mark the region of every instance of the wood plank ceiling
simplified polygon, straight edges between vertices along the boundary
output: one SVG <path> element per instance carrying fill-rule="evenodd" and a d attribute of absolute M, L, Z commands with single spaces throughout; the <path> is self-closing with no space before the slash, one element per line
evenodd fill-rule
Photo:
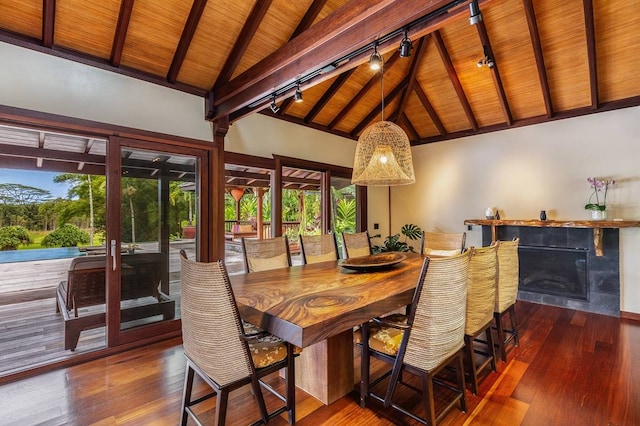
<path fill-rule="evenodd" d="M 202 96 L 206 100 L 202 119 L 219 120 L 228 116 L 232 123 L 254 111 L 353 139 L 370 123 L 380 119 L 382 92 L 380 76 L 369 69 L 368 60 L 375 40 L 384 40 L 377 49 L 384 55 L 384 116 L 403 127 L 414 145 L 630 106 L 640 105 L 640 54 L 640 14 L 636 13 L 637 0 L 479 0 L 483 20 L 477 25 L 469 25 L 469 0 L 254 0 L 3 0 L 0 4 L 0 40 Z M 399 57 L 398 46 L 405 28 L 414 45 L 410 58 Z M 298 81 L 305 101 L 291 102 Z M 269 107 L 273 94 L 280 109 L 275 115 Z M 477 66 L 486 57 L 494 66 Z"/>

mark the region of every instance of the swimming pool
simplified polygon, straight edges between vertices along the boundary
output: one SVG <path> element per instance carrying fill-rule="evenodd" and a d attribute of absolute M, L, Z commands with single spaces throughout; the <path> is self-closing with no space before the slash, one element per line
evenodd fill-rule
<path fill-rule="evenodd" d="M 29 249 L 27 250 L 16 250 L 0 251 L 0 263 L 9 263 L 29 261 L 44 260 L 70 258 L 81 256 L 78 247 L 68 247 L 66 248 Z"/>

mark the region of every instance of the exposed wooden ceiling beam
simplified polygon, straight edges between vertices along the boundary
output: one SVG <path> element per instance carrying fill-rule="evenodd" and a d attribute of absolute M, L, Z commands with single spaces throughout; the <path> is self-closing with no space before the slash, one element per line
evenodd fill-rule
<path fill-rule="evenodd" d="M 445 136 L 438 136 L 423 138 L 414 145 L 419 145 L 470 136 L 477 134 L 487 133 L 548 122 L 592 114 L 607 111 L 640 106 L 640 96 L 633 97 L 601 103 L 595 111 L 591 106 L 578 108 L 571 110 L 557 112 L 550 118 L 545 115 L 543 115 L 516 120 L 510 126 L 505 123 L 482 127 L 477 132 L 470 129 L 451 133 Z"/>
<path fill-rule="evenodd" d="M 418 133 L 412 124 L 407 115 L 403 113 L 399 120 L 405 126 L 407 131 L 411 134 L 411 138 L 410 139 L 411 141 L 415 141 L 420 140 L 420 137 Z"/>
<path fill-rule="evenodd" d="M 459 100 L 464 110 L 472 130 L 477 131 L 479 127 L 476 119 L 470 105 L 456 72 L 443 40 L 439 31 L 435 31 L 433 34 L 433 38 L 447 72 L 456 92 Z"/>
<path fill-rule="evenodd" d="M 119 67 L 121 62 L 122 54 L 132 12 L 134 0 L 122 0 L 120 7 L 119 14 L 110 57 L 110 63 L 115 67 Z"/>
<path fill-rule="evenodd" d="M 446 12 L 432 19 L 417 24 L 409 29 L 408 35 L 414 39 L 418 39 L 440 28 L 450 22 L 456 19 L 462 14 L 468 14 L 468 10 L 466 4 L 453 7 Z M 352 57 L 347 63 L 332 71 L 325 72 L 306 82 L 313 86 L 344 72 L 357 67 L 368 60 L 370 56 L 370 51 L 366 51 Z M 230 114 L 230 122 L 234 122 L 241 118 L 246 116 L 253 112 L 262 110 L 267 107 L 271 99 L 267 98 L 257 103 L 245 106 Z M 378 45 L 378 50 L 382 55 L 396 49 L 403 37 L 403 33 L 389 39 L 382 45 Z M 212 107 L 213 103 L 213 93 L 209 93 L 209 97 L 206 100 L 205 111 L 213 111 Z M 286 114 L 274 114 L 270 115 L 291 122 L 295 122 L 295 117 L 293 120 Z M 479 4 L 484 5 L 494 0 L 479 0 Z M 281 96 L 292 96 L 293 90 L 289 93 Z M 321 130 L 326 131 L 323 127 Z"/>
<path fill-rule="evenodd" d="M 210 92 L 218 91 L 217 89 L 227 84 L 231 78 L 257 30 L 273 0 L 261 0 L 256 2 L 251 12 L 237 38 L 235 43 L 228 56 Z"/>
<path fill-rule="evenodd" d="M 589 75 L 591 95 L 591 109 L 597 109 L 599 104 L 599 92 L 597 71 L 595 34 L 594 19 L 593 4 L 592 0 L 583 0 L 585 20 L 585 25 L 587 48 L 589 71 Z M 635 13 L 635 11 L 629 11 L 629 13 Z"/>
<path fill-rule="evenodd" d="M 355 72 L 356 68 L 354 68 L 344 73 L 339 75 L 329 88 L 323 95 L 315 104 L 308 114 L 304 117 L 304 121 L 308 123 L 315 119 L 317 115 L 338 91 L 351 76 Z"/>
<path fill-rule="evenodd" d="M 193 4 L 186 22 L 167 75 L 167 80 L 171 83 L 175 83 L 177 79 L 179 72 L 185 58 L 190 45 L 207 3 L 207 0 L 194 0 Z"/>
<path fill-rule="evenodd" d="M 46 48 L 52 48 L 54 39 L 55 14 L 55 10 L 56 0 L 43 0 L 42 27 L 42 45 Z"/>
<path fill-rule="evenodd" d="M 442 136 L 446 136 L 448 132 L 447 131 L 438 115 L 429 100 L 426 94 L 423 90 L 420 85 L 414 85 L 413 89 L 416 94 L 420 100 L 423 106 L 434 124 Z"/>
<path fill-rule="evenodd" d="M 498 96 L 506 122 L 510 125 L 513 123 L 513 119 L 504 88 L 500 76 L 498 62 L 493 52 L 484 21 L 481 21 L 474 26 L 476 27 L 485 55 L 492 59 L 495 64 L 489 68 Z"/>
<path fill-rule="evenodd" d="M 550 118 L 553 114 L 553 106 L 543 53 L 534 9 L 532 0 L 523 0 L 523 4 L 531 40 L 541 88 L 545 105 L 546 115 Z"/>
<path fill-rule="evenodd" d="M 313 22 L 324 6 L 327 0 L 314 0 L 314 2 L 307 11 L 288 41 L 294 38 L 301 33 L 305 31 L 311 26 Z M 283 116 L 294 101 L 293 96 L 286 99 L 282 104 L 278 113 Z"/>
<path fill-rule="evenodd" d="M 312 4 L 308 9 L 304 16 L 299 23 L 297 27 L 291 35 L 290 40 L 294 38 L 303 32 L 310 28 L 313 23 L 326 4 L 327 0 L 314 0 Z"/>
<path fill-rule="evenodd" d="M 376 72 L 356 95 L 351 100 L 336 116 L 329 124 L 327 128 L 332 129 L 350 112 L 371 89 L 379 83 L 382 73 Z M 388 72 L 399 57 L 399 53 L 397 50 L 386 62 L 383 69 L 384 73 Z"/>
<path fill-rule="evenodd" d="M 382 111 L 382 100 L 376 107 L 372 109 L 368 115 L 349 133 L 355 138 L 370 122 L 374 120 L 377 115 Z M 405 90 L 409 82 L 409 78 L 407 75 L 388 95 L 384 97 L 384 103 L 387 105 L 393 101 L 403 90 Z"/>
<path fill-rule="evenodd" d="M 451 2 L 444 0 L 352 0 L 327 17 L 225 85 L 211 92 L 208 100 L 206 116 L 211 120 L 228 115 L 273 92 L 274 88 L 289 83 L 323 65 L 339 59 L 370 43 L 381 35 L 389 33 Z"/>
<path fill-rule="evenodd" d="M 406 117 L 407 124 L 411 125 L 409 119 L 404 112 L 407 100 L 415 85 L 417 85 L 416 79 L 415 79 L 418 67 L 420 66 L 423 57 L 426 50 L 427 43 L 430 36 L 426 34 L 426 36 L 418 40 L 414 53 L 411 58 L 411 63 L 408 74 L 408 82 L 407 86 L 402 93 L 400 100 L 396 109 L 396 114 L 397 118 Z"/>

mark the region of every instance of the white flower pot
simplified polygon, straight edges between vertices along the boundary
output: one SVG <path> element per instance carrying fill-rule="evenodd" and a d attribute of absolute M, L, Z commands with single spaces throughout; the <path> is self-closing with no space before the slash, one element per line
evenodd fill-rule
<path fill-rule="evenodd" d="M 607 217 L 607 211 L 605 210 L 591 210 L 591 216 L 592 220 L 605 220 Z"/>

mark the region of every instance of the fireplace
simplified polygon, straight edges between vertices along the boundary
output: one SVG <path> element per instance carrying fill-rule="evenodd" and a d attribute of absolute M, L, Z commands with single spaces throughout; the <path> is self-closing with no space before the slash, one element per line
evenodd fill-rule
<path fill-rule="evenodd" d="M 548 247 L 519 246 L 520 273 L 519 290 L 533 292 L 580 300 L 589 301 L 589 288 L 587 284 L 588 276 L 588 251 L 584 249 L 576 249 Z"/>
<path fill-rule="evenodd" d="M 619 241 L 618 229 L 604 228 L 602 234 L 602 256 L 596 256 L 593 229 L 585 228 L 504 225 L 497 227 L 496 239 L 510 240 L 516 237 L 520 238 L 519 256 L 520 264 L 520 277 L 518 299 L 615 316 L 619 316 L 620 312 Z M 491 226 L 483 226 L 483 245 L 488 245 L 492 241 Z"/>

